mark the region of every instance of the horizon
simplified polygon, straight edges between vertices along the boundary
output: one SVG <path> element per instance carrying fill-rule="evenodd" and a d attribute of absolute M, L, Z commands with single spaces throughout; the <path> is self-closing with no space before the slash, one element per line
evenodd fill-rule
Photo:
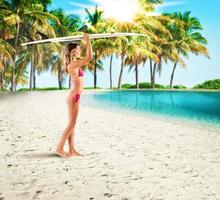
<path fill-rule="evenodd" d="M 220 28 L 216 25 L 220 24 L 220 13 L 218 13 L 218 7 L 220 7 L 220 2 L 216 0 L 211 4 L 206 0 L 201 0 L 199 5 L 197 0 L 185 1 L 176 1 L 166 0 L 164 5 L 158 7 L 155 11 L 161 13 L 165 12 L 186 11 L 191 11 L 191 15 L 197 17 L 200 21 L 204 29 L 202 32 L 203 35 L 208 41 L 207 47 L 210 55 L 210 59 L 202 56 L 190 55 L 188 59 L 184 59 L 186 63 L 186 68 L 182 68 L 179 64 L 177 67 L 173 84 L 174 85 L 180 84 L 190 88 L 207 80 L 211 80 L 220 78 L 220 61 L 218 57 L 218 46 L 220 46 L 220 40 L 217 38 L 220 33 Z M 87 8 L 94 8 L 96 4 L 99 6 L 98 0 L 68 1 L 65 4 L 58 0 L 54 0 L 52 5 L 49 8 L 49 10 L 58 8 L 62 8 L 66 14 L 75 14 L 83 18 L 83 12 L 87 6 Z M 47 87 L 58 86 L 57 77 L 49 71 L 36 76 L 36 87 Z M 102 58 L 104 71 L 97 71 L 97 86 L 103 88 L 109 88 L 109 57 L 104 59 Z M 160 78 L 157 72 L 156 75 L 156 83 L 165 85 L 169 85 L 170 76 L 172 71 L 173 63 L 168 62 L 168 64 L 163 63 L 162 72 Z M 139 82 L 150 82 L 150 75 L 149 62 L 146 62 L 145 66 L 139 65 Z M 120 59 L 116 59 L 114 55 L 113 60 L 112 78 L 113 76 L 113 86 L 114 88 L 117 84 L 120 68 Z M 124 72 L 122 80 L 122 84 L 126 83 L 135 84 L 135 75 L 132 70 L 128 73 L 128 66 L 125 66 Z M 88 87 L 93 86 L 93 73 L 85 70 L 84 87 Z M 63 87 L 68 87 L 68 78 L 66 75 Z M 18 85 L 17 89 L 30 86 L 28 84 L 24 86 Z M 28 74 L 29 72 L 29 66 L 28 68 Z"/>

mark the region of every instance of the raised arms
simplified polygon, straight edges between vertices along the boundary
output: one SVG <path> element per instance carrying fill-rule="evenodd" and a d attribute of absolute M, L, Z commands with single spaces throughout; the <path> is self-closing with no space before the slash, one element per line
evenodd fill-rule
<path fill-rule="evenodd" d="M 72 62 L 70 63 L 72 67 L 78 67 L 86 64 L 93 59 L 93 53 L 91 44 L 90 37 L 88 33 L 85 33 L 83 40 L 85 40 L 86 44 L 86 55 L 83 59 L 79 60 L 70 61 Z"/>

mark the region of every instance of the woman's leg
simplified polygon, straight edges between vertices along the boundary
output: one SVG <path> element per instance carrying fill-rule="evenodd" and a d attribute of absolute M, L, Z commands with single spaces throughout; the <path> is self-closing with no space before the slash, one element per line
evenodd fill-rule
<path fill-rule="evenodd" d="M 74 147 L 74 136 L 75 132 L 74 134 L 74 129 L 70 131 L 70 134 L 68 138 L 69 150 L 69 152 L 71 152 L 75 150 Z"/>
<path fill-rule="evenodd" d="M 69 137 L 72 131 L 73 133 L 76 122 L 77 117 L 79 108 L 79 104 L 74 102 L 73 99 L 73 95 L 75 95 L 75 92 L 74 94 L 70 94 L 68 98 L 67 97 L 68 113 L 69 119 L 67 127 L 64 130 L 61 136 L 61 138 L 56 150 L 56 153 L 61 156 L 63 157 L 67 157 L 70 155 L 63 151 L 64 145 L 66 141 Z"/>
<path fill-rule="evenodd" d="M 85 155 L 81 154 L 75 150 L 74 138 L 75 134 L 75 126 L 70 132 L 70 134 L 68 138 L 69 150 L 69 155 L 72 156 L 83 156 Z M 79 110 L 79 98 L 77 101 L 77 98 L 75 104 L 77 104 L 77 110 L 75 116 L 77 121 L 77 118 Z"/>
<path fill-rule="evenodd" d="M 79 153 L 79 152 L 76 151 L 74 143 L 74 137 L 75 133 L 73 132 L 72 131 L 68 139 L 69 141 L 68 140 L 69 148 L 69 156 L 84 156 L 84 155 Z"/>

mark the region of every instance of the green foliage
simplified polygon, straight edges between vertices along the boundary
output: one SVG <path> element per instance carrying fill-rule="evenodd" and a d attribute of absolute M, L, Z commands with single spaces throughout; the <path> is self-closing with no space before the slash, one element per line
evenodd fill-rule
<path fill-rule="evenodd" d="M 43 88 L 37 88 L 34 90 L 41 91 L 54 90 L 59 90 L 59 88 L 57 87 L 47 87 Z M 62 88 L 62 90 L 65 90 L 69 88 L 67 88 Z"/>
<path fill-rule="evenodd" d="M 84 89 L 94 89 L 94 87 L 84 87 Z M 102 88 L 97 86 L 96 89 L 102 89 Z"/>
<path fill-rule="evenodd" d="M 3 92 L 7 92 L 8 90 L 7 89 L 3 87 L 2 91 L 1 89 L 0 92 L 0 93 Z"/>
<path fill-rule="evenodd" d="M 155 88 L 160 89 L 169 89 L 169 87 L 167 85 L 155 84 Z"/>
<path fill-rule="evenodd" d="M 140 82 L 139 84 L 139 88 L 151 88 L 151 83 L 145 82 Z"/>
<path fill-rule="evenodd" d="M 187 89 L 187 87 L 183 85 L 176 85 L 172 87 L 175 89 Z"/>
<path fill-rule="evenodd" d="M 123 84 L 121 87 L 121 88 L 126 89 L 130 89 L 132 86 L 132 84 Z M 114 88 L 117 89 L 119 88 Z"/>
<path fill-rule="evenodd" d="M 21 89 L 17 90 L 18 91 L 29 91 L 29 88 L 19 88 Z"/>
<path fill-rule="evenodd" d="M 46 87 L 42 88 L 37 88 L 31 91 L 42 91 L 55 90 L 61 90 L 57 87 Z M 30 91 L 30 89 L 28 88 L 20 88 L 20 89 L 16 91 Z M 62 90 L 65 90 L 69 88 L 67 88 L 62 88 Z"/>
<path fill-rule="evenodd" d="M 46 87 L 40 88 L 36 87 L 38 88 L 31 90 L 34 91 L 41 91 L 56 90 L 60 90 L 59 87 Z M 30 89 L 28 88 L 21 88 L 16 91 L 30 91 Z M 94 89 L 94 87 L 84 87 L 84 89 Z M 62 88 L 62 90 L 67 90 L 70 88 Z M 101 87 L 97 87 L 96 89 L 103 89 Z M 6 89 L 5 91 L 7 91 Z"/>
<path fill-rule="evenodd" d="M 151 85 L 151 83 L 149 82 L 140 82 L 139 84 L 139 88 L 142 89 L 148 89 L 152 88 Z M 134 84 L 135 85 L 129 84 L 123 84 L 122 87 L 124 89 L 136 89 L 136 85 Z M 155 84 L 155 88 L 160 89 L 169 89 L 169 86 L 167 85 Z"/>
<path fill-rule="evenodd" d="M 193 87 L 193 89 L 220 89 L 220 79 L 216 79 L 212 80 L 208 80 L 201 84 L 199 84 Z"/>

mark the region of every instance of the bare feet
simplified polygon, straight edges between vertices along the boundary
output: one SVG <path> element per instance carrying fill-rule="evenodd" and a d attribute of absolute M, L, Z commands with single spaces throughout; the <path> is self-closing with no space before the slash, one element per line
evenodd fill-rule
<path fill-rule="evenodd" d="M 70 157 L 71 156 L 83 156 L 85 155 L 81 154 L 78 152 L 74 150 L 72 151 L 71 151 L 68 153 Z"/>
<path fill-rule="evenodd" d="M 60 150 L 56 149 L 55 152 L 56 154 L 64 158 L 66 158 L 70 156 L 70 155 L 62 150 Z"/>

